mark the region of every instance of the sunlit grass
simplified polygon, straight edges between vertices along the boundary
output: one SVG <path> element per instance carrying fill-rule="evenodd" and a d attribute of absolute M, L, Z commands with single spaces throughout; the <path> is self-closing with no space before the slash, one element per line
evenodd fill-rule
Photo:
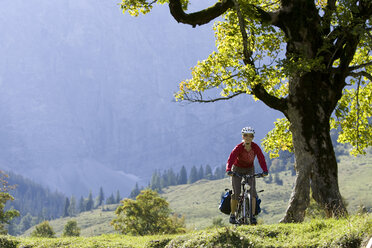
<path fill-rule="evenodd" d="M 268 247 L 358 247 L 365 246 L 368 241 L 372 236 L 372 215 L 364 214 L 366 215 L 356 215 L 343 219 L 314 219 L 308 222 L 296 224 L 280 224 L 249 226 L 232 226 L 217 228 L 211 228 L 199 231 L 191 231 L 185 234 L 179 235 L 134 236 L 130 236 L 117 234 L 111 234 L 92 237 L 56 238 L 41 238 L 21 237 L 17 238 L 13 237 L 5 237 L 6 239 L 17 242 L 17 247 L 42 248 L 55 248 L 59 247 L 64 248 L 84 248 L 105 247 L 116 248 L 131 247 L 136 248 L 159 247 L 165 247 L 168 243 L 170 247 Z M 0 240 L 5 236 L 0 236 Z"/>

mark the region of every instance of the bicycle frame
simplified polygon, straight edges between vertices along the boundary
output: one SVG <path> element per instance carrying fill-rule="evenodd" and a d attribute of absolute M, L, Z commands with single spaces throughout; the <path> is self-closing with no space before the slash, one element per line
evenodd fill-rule
<path fill-rule="evenodd" d="M 239 196 L 237 216 L 237 221 L 238 219 L 239 224 L 252 224 L 253 222 L 253 218 L 254 216 L 252 206 L 253 199 L 252 195 L 252 185 L 248 184 L 249 180 L 247 179 L 263 177 L 263 174 L 261 173 L 256 174 L 252 175 L 241 175 L 235 172 L 233 174 L 236 176 L 243 178 L 242 182 L 241 183 L 242 191 L 240 196 Z M 263 190 L 262 190 L 258 192 L 263 192 Z"/>

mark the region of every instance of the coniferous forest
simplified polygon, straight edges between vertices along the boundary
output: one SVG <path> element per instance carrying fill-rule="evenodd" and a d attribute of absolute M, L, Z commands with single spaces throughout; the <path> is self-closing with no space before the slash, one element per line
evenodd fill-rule
<path fill-rule="evenodd" d="M 94 199 L 91 190 L 87 197 L 82 196 L 78 199 L 74 196 L 68 197 L 61 192 L 53 191 L 31 180 L 19 175 L 7 171 L 8 176 L 7 180 L 9 185 L 14 186 L 10 193 L 15 199 L 7 202 L 6 209 L 15 209 L 19 211 L 20 216 L 14 219 L 8 227 L 8 233 L 12 235 L 19 235 L 31 227 L 46 220 L 50 220 L 62 217 L 72 217 L 82 212 L 90 211 L 103 205 L 106 199 L 106 204 L 115 204 L 120 202 L 121 198 L 119 190 L 115 194 L 113 193 L 105 199 L 104 193 L 102 187 L 99 190 L 98 194 Z"/>

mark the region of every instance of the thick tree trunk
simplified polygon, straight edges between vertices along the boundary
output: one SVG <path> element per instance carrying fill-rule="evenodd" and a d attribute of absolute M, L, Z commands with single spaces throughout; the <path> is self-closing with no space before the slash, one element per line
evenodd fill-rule
<path fill-rule="evenodd" d="M 345 215 L 347 212 L 342 200 L 338 187 L 337 164 L 330 136 L 330 115 L 332 107 L 328 100 L 331 93 L 325 88 L 320 87 L 325 84 L 318 73 L 308 73 L 310 74 L 292 80 L 290 88 L 290 95 L 288 103 L 287 117 L 291 123 L 291 130 L 293 137 L 294 150 L 296 159 L 296 167 L 297 177 L 288 208 L 284 217 L 280 222 L 299 222 L 303 221 L 305 215 L 305 211 L 309 203 L 309 199 L 310 187 L 312 190 L 314 199 L 325 209 L 328 216 L 336 216 Z"/>
<path fill-rule="evenodd" d="M 319 154 L 318 163 L 313 169 L 311 176 L 311 183 L 312 195 L 315 200 L 323 207 L 326 213 L 327 217 L 338 217 L 347 215 L 347 211 L 339 191 L 338 182 L 338 170 L 337 163 L 333 148 L 329 130 L 329 125 L 324 124 L 325 128 L 324 132 L 322 132 L 322 140 L 321 153 Z"/>

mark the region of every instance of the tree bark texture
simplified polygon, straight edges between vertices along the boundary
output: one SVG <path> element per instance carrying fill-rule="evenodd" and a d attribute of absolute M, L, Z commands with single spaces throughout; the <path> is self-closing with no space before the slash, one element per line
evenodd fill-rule
<path fill-rule="evenodd" d="M 289 80 L 289 94 L 287 98 L 287 109 L 285 113 L 291 124 L 290 128 L 293 136 L 293 142 L 296 161 L 296 167 L 297 177 L 288 208 L 282 222 L 299 222 L 303 221 L 306 209 L 309 203 L 309 190 L 312 189 L 312 196 L 316 202 L 322 206 L 329 217 L 345 215 L 347 211 L 344 205 L 339 191 L 337 163 L 330 136 L 330 117 L 339 99 L 341 98 L 346 76 L 342 75 L 334 75 L 331 70 L 318 70 L 314 69 L 309 72 L 295 72 Z M 284 10 L 279 15 L 277 24 L 285 33 L 288 38 L 286 56 L 295 60 L 300 57 L 307 59 L 315 59 L 324 44 L 320 18 L 313 1 L 300 0 L 296 1 L 287 0 L 284 4 Z M 324 64 L 329 64 L 328 59 L 333 59 L 330 54 L 324 54 Z"/>
<path fill-rule="evenodd" d="M 331 102 L 327 100 L 330 94 L 329 89 L 320 86 L 328 84 L 319 78 L 319 73 L 310 73 L 297 79 L 292 79 L 291 83 L 290 92 L 292 93 L 288 99 L 288 105 L 287 116 L 291 124 L 291 130 L 293 138 L 294 151 L 296 160 L 296 171 L 297 175 L 294 187 L 286 213 L 281 222 L 300 222 L 304 220 L 305 212 L 310 200 L 309 195 L 311 187 L 312 192 L 312 196 L 326 211 L 328 217 L 345 215 L 347 212 L 339 192 L 337 168 L 337 163 L 330 136 L 330 127 L 329 123 Z"/>

